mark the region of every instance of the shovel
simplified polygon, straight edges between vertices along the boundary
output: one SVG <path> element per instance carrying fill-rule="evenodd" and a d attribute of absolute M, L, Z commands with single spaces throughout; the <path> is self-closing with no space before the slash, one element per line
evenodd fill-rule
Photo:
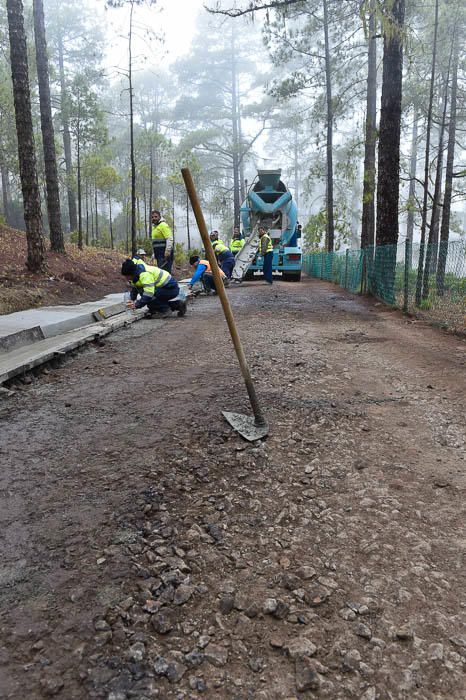
<path fill-rule="evenodd" d="M 245 383 L 254 417 L 232 412 L 221 411 L 227 421 L 242 437 L 251 442 L 266 437 L 268 433 L 268 426 L 260 406 L 244 352 L 234 319 L 230 304 L 224 288 L 217 261 L 210 239 L 189 168 L 183 168 L 181 171 L 197 224 L 211 268 L 217 292 L 220 298 L 223 310 Z"/>

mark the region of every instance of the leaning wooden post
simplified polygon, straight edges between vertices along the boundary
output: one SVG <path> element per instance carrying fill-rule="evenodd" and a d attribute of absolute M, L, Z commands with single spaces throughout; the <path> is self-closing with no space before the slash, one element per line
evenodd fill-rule
<path fill-rule="evenodd" d="M 229 301 L 225 291 L 214 250 L 210 240 L 207 228 L 189 168 L 183 168 L 181 171 L 198 227 L 211 268 L 217 292 L 220 299 L 225 317 L 236 353 L 249 397 L 255 420 L 255 426 L 260 429 L 263 437 L 268 433 L 267 423 L 261 409 L 235 322 Z M 233 427 L 245 436 L 224 411 L 224 415 Z"/>

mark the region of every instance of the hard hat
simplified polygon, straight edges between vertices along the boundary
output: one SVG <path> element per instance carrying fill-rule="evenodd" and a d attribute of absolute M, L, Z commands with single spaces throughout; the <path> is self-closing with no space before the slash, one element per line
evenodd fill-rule
<path fill-rule="evenodd" d="M 146 251 L 144 249 L 140 248 L 137 251 L 137 255 L 147 255 Z"/>

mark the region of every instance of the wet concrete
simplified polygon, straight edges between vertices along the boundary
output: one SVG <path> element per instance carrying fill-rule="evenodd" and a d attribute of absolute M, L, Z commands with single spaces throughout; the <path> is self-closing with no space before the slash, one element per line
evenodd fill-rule
<path fill-rule="evenodd" d="M 94 313 L 100 309 L 123 301 L 122 293 L 110 294 L 99 300 L 75 305 L 66 305 L 46 307 L 31 309 L 0 316 L 0 339 L 13 334 L 40 326 L 45 338 L 51 337 L 67 330 L 71 330 L 95 322 Z"/>

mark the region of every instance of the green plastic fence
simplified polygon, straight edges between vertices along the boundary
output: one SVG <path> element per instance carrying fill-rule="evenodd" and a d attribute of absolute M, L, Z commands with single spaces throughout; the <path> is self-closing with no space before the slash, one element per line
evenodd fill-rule
<path fill-rule="evenodd" d="M 332 253 L 311 253 L 304 256 L 304 270 L 308 275 L 332 282 L 354 293 L 369 293 L 389 305 L 429 317 L 442 325 L 458 330 L 464 330 L 466 325 L 466 240 L 456 240 L 430 248 L 407 242 L 399 245 L 391 245 Z"/>

